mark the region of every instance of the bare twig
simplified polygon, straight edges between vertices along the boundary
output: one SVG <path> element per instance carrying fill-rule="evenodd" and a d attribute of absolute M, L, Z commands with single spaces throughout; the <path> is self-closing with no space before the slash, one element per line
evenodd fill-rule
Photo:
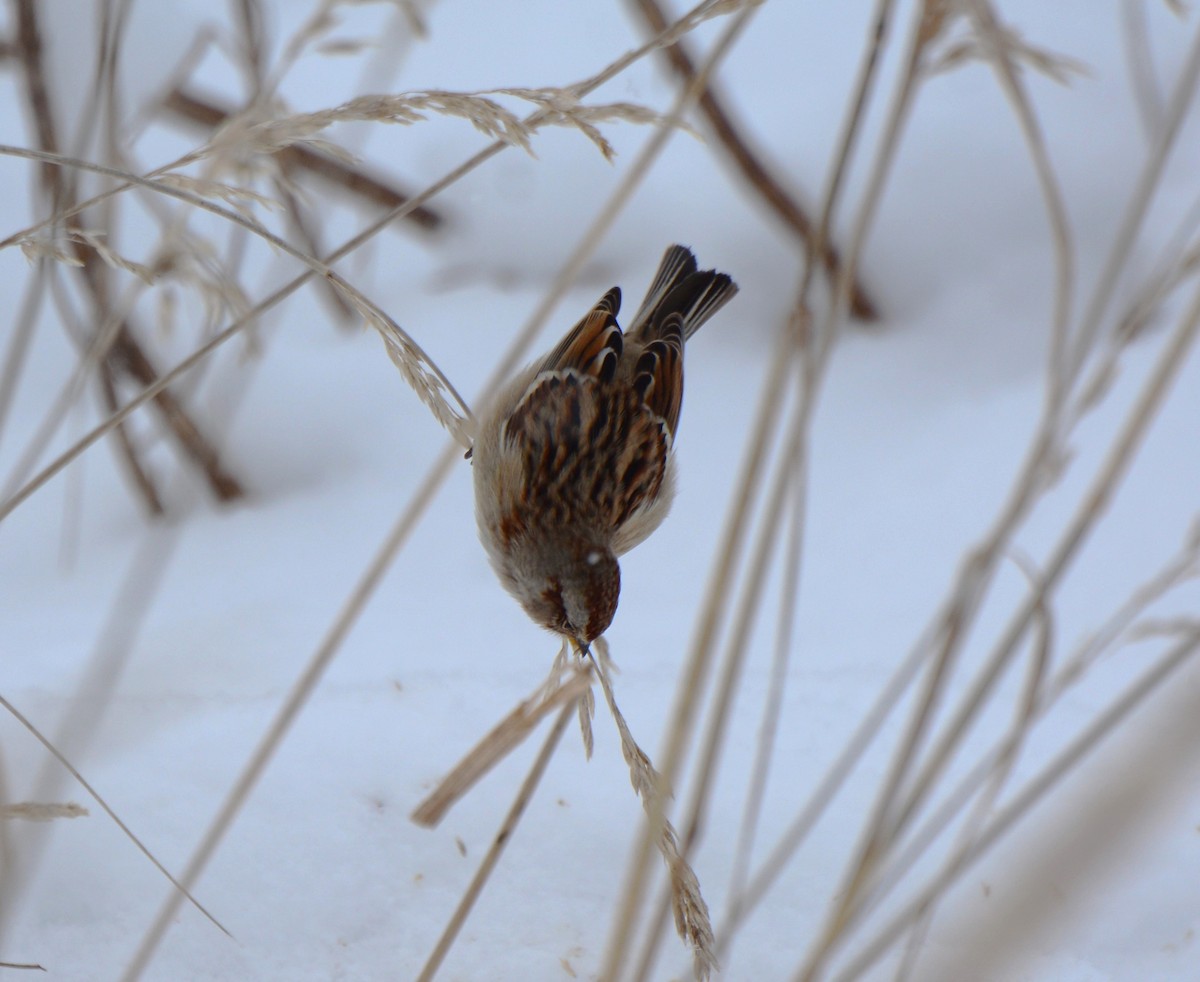
<path fill-rule="evenodd" d="M 831 277 L 837 277 L 842 261 L 837 248 L 827 240 L 823 245 L 816 236 L 813 223 L 804 208 L 785 187 L 783 182 L 750 147 L 748 139 L 726 109 L 710 78 L 704 85 L 697 103 L 726 153 L 748 183 L 778 216 L 788 228 L 825 267 Z M 695 63 L 684 41 L 680 40 L 663 49 L 663 55 L 686 85 L 694 84 L 697 74 Z M 854 280 L 851 292 L 851 313 L 863 321 L 878 320 L 878 309 L 853 271 Z M 669 21 L 656 0 L 633 0 L 632 5 L 652 32 L 659 33 L 667 28 Z"/>
<path fill-rule="evenodd" d="M 119 459 L 124 461 L 131 479 L 140 492 L 142 499 L 151 513 L 156 516 L 162 516 L 166 511 L 162 497 L 150 475 L 139 459 L 128 431 L 128 420 L 114 428 L 114 436 L 120 450 Z M 119 408 L 111 363 L 106 363 L 99 368 L 99 377 L 105 408 L 111 414 Z"/>
<path fill-rule="evenodd" d="M 40 29 L 34 0 L 17 0 L 18 44 L 28 97 L 40 146 L 49 153 L 57 154 L 60 146 L 53 110 L 45 80 Z M 213 491 L 221 501 L 230 501 L 243 494 L 238 481 L 225 471 L 215 450 L 171 393 L 164 389 L 154 399 L 162 418 L 182 449 L 204 472 Z M 92 299 L 96 324 L 109 320 L 110 310 L 107 283 L 107 268 L 96 251 L 82 239 L 74 238 L 72 244 L 80 263 L 85 287 Z M 157 373 L 140 347 L 128 325 L 123 323 L 111 351 L 112 362 L 145 387 L 157 380 Z M 68 209 L 72 205 L 74 183 L 65 180 L 62 168 L 45 160 L 41 168 L 41 182 L 49 196 L 54 214 Z M 130 469 L 150 511 L 161 514 L 162 504 L 139 461 L 130 460 Z M 132 445 L 126 440 L 121 443 L 123 457 L 132 452 Z M 72 217 L 68 226 L 78 230 L 78 220 Z"/>
<path fill-rule="evenodd" d="M 239 480 L 226 470 L 215 447 L 200 430 L 170 390 L 164 387 L 153 396 L 153 403 L 171 434 L 187 456 L 203 473 L 210 489 L 219 500 L 226 502 L 236 500 L 245 494 Z M 127 321 L 118 331 L 111 355 L 131 377 L 147 390 L 159 381 L 159 374 L 132 334 Z"/>
<path fill-rule="evenodd" d="M 276 195 L 283 204 L 294 232 L 303 247 L 310 255 L 319 256 L 325 251 L 316 230 L 312 225 L 297 195 L 287 181 L 279 177 L 275 177 L 272 182 Z M 337 289 L 326 280 L 322 279 L 317 283 L 341 327 L 348 327 L 354 323 L 354 310 Z"/>
<path fill-rule="evenodd" d="M 32 280 L 28 283 L 10 329 L 10 337 L 0 361 L 0 441 L 1 443 L 26 357 L 30 350 L 30 344 L 44 297 L 43 287 L 45 283 L 48 260 L 44 259 L 37 263 Z"/>

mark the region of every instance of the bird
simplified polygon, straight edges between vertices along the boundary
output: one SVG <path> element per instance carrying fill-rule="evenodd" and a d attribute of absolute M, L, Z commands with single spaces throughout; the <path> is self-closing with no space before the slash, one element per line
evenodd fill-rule
<path fill-rule="evenodd" d="M 621 288 L 613 286 L 550 352 L 515 375 L 484 408 L 470 452 L 479 536 L 498 579 L 535 623 L 569 640 L 581 657 L 612 622 L 620 593 L 619 557 L 645 540 L 666 518 L 675 490 L 673 447 L 682 408 L 684 351 L 687 340 L 739 291 L 728 273 L 700 269 L 691 250 L 678 244 L 669 246 L 627 333 L 618 326 Z"/>

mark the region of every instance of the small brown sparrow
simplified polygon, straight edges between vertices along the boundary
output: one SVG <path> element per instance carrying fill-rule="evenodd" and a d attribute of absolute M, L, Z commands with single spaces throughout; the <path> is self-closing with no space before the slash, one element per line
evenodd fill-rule
<path fill-rule="evenodd" d="M 612 623 L 621 584 L 617 558 L 647 538 L 666 517 L 674 490 L 672 447 L 682 406 L 684 342 L 738 292 L 728 274 L 699 270 L 691 250 L 675 244 L 669 248 L 627 335 L 616 322 L 622 292 L 614 286 L 548 355 L 516 375 L 485 408 L 472 450 L 477 521 L 481 540 L 503 585 L 536 623 L 571 640 L 581 653 Z"/>

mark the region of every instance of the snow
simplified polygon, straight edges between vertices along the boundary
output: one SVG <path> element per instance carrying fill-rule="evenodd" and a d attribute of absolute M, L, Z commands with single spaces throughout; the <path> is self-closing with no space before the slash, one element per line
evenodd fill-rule
<path fill-rule="evenodd" d="M 309 288 L 266 317 L 253 347 L 236 338 L 183 390 L 250 494 L 235 506 L 216 506 L 166 446 L 153 447 L 155 473 L 168 479 L 169 518 L 147 523 L 107 447 L 95 447 L 0 523 L 0 692 L 52 739 L 170 871 L 180 873 L 255 748 L 447 440 L 367 330 L 338 330 Z M 838 344 L 815 418 L 798 623 L 756 859 L 783 833 L 937 609 L 965 558 L 1005 504 L 1041 411 L 1055 262 L 1035 177 L 1011 113 L 985 66 L 966 66 L 923 87 L 862 262 L 866 281 L 886 313 L 879 326 L 849 328 Z M 194 890 L 232 939 L 185 904 L 144 976 L 155 979 L 362 979 L 415 977 L 467 885 L 537 750 L 538 735 L 504 761 L 431 832 L 407 815 L 459 758 L 542 679 L 556 647 L 499 587 L 476 540 L 468 464 L 459 460 L 353 624 Z M 1200 671 L 1191 665 L 1139 710 L 947 896 L 927 937 L 914 979 L 1190 980 L 1195 974 Z M 742 294 L 689 345 L 678 498 L 667 524 L 622 562 L 623 598 L 609 637 L 619 668 L 616 694 L 637 738 L 656 761 L 780 326 L 799 277 L 791 240 L 700 140 L 678 134 L 568 293 L 538 343 L 546 346 L 614 281 L 633 306 L 665 245 L 679 240 L 741 283 Z M 389 230 L 341 268 L 414 336 L 469 398 L 479 389 L 651 132 L 620 123 L 603 127 L 619 153 L 614 167 L 576 132 L 544 130 L 531 157 L 510 149 L 437 199 L 451 226 L 436 236 Z M 439 978 L 596 979 L 642 816 L 603 705 L 589 762 L 572 725 Z M 91 816 L 41 825 L 7 822 L 0 960 L 42 963 L 56 979 L 119 978 L 171 887 L 25 730 L 0 717 L 3 791 L 8 800 L 78 800 Z M 596 71 L 640 39 L 624 8 L 539 3 L 433 6 L 429 39 L 406 46 L 403 59 L 305 56 L 282 86 L 293 109 L 316 110 L 366 90 L 562 85 Z M 1088 65 L 1066 88 L 1026 72 L 1077 238 L 1077 312 L 1090 295 L 1148 149 L 1129 87 L 1120 4 L 1013 2 L 1001 10 L 1028 40 Z M 719 77 L 764 152 L 815 200 L 839 126 L 868 14 L 867 4 L 764 4 Z M 1200 359 L 1191 353 L 1109 511 L 1054 597 L 1054 658 L 1062 657 L 1177 550 L 1197 509 Z M 824 922 L 902 730 L 894 718 L 724 961 L 726 979 L 789 979 Z M 723 911 L 771 667 L 773 620 L 758 624 L 695 867 L 716 920 Z M 1117 385 L 1072 441 L 1073 465 L 1016 538 L 1020 553 L 1044 564 L 1177 322 L 1177 302 L 1122 357 Z M 398 180 L 422 188 L 485 144 L 465 121 L 436 119 L 412 127 L 350 126 L 332 132 Z M 1019 786 L 1156 660 L 1159 641 L 1110 653 L 1049 715 L 1009 782 Z M 123 96 L 134 105 L 156 91 L 202 23 L 229 24 L 210 4 L 134 5 Z M 0 435 L 0 481 L 5 483 L 76 357 L 51 308 L 43 311 L 11 416 Z M 1117 297 L 1130 299 L 1196 200 L 1197 113 L 1193 110 Z M 54 94 L 71 121 L 91 81 L 95 26 L 59 0 L 43 5 Z M 1012 559 L 1003 564 L 965 657 L 976 667 L 1029 586 Z M 1146 8 L 1162 88 L 1179 72 L 1195 17 Z M 3 235 L 40 216 L 34 166 L 4 159 Z M 668 109 L 674 92 L 662 68 L 643 62 L 595 95 Z M 975 754 L 1007 731 L 1026 668 L 1021 660 L 966 747 Z M 290 261 L 252 245 L 245 274 L 256 300 L 297 271 Z M 41 464 L 104 417 L 89 388 Z M 0 253 L 5 309 L 16 311 L 31 269 L 13 249 Z M 345 10 L 343 36 L 399 35 L 386 10 Z M 33 145 L 10 69 L 0 143 Z M 181 151 L 179 133 L 157 124 L 137 146 L 147 169 Z M 333 197 L 322 235 L 328 245 L 362 227 L 363 215 Z M 209 54 L 199 72 L 206 87 L 234 99 L 240 84 L 222 55 Z M 198 338 L 187 310 L 160 350 L 186 356 Z M 653 977 L 685 977 L 687 957 L 670 939 Z M 1176 590 L 1156 613 L 1194 617 L 1195 584 Z M 271 37 L 287 36 L 305 12 L 271 6 Z M 857 201 L 867 170 L 857 166 L 847 200 Z M 866 976 L 892 978 L 894 956 Z M 778 599 L 778 569 L 764 592 Z"/>

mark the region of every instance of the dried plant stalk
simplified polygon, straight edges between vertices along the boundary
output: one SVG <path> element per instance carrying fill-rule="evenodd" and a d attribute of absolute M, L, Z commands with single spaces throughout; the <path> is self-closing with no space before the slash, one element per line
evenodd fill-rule
<path fill-rule="evenodd" d="M 697 103 L 721 145 L 749 185 L 766 203 L 825 268 L 831 277 L 837 279 L 843 261 L 837 248 L 818 232 L 803 205 L 785 188 L 783 183 L 751 148 L 739 126 L 710 82 L 705 85 Z M 686 44 L 680 39 L 662 49 L 663 55 L 685 84 L 691 84 L 696 79 L 696 66 Z M 850 309 L 854 316 L 865 321 L 876 321 L 880 315 L 869 294 L 859 281 L 858 270 L 853 270 Z M 633 0 L 632 5 L 653 32 L 658 33 L 668 29 L 668 20 L 656 0 Z"/>
<path fill-rule="evenodd" d="M 58 819 L 70 819 L 89 816 L 89 811 L 84 807 L 74 802 L 60 803 L 20 802 L 0 805 L 0 820 L 11 820 L 15 819 L 36 822 L 46 822 Z"/>
<path fill-rule="evenodd" d="M 124 835 L 172 885 L 174 895 L 181 901 L 185 899 L 210 922 L 229 937 L 229 931 L 194 897 L 189 888 L 176 879 L 115 812 L 101 795 L 43 734 L 40 730 L 5 697 L 0 696 L 0 707 L 7 712 L 49 752 L 60 763 L 118 827 Z"/>
<path fill-rule="evenodd" d="M 557 719 L 524 781 L 511 807 L 469 886 L 417 978 L 417 982 L 430 982 L 453 944 L 470 911 L 499 860 L 536 788 L 553 754 L 575 708 L 569 701 L 561 710 Z"/>
<path fill-rule="evenodd" d="M 250 308 L 108 419 L 89 431 L 0 504 L 0 521 L 139 407 L 163 392 L 170 383 L 181 377 L 310 280 L 316 270 L 310 267 Z M 584 246 L 572 257 L 540 306 L 499 362 L 485 393 L 511 374 L 573 275 L 580 270 L 591 246 L 612 221 L 662 146 L 657 136 L 652 139 L 612 203 L 603 220 L 584 240 Z M 382 230 L 418 208 L 507 147 L 503 141 L 495 141 L 405 203 L 390 210 L 332 252 L 324 261 L 326 267 L 349 255 Z M 579 97 L 603 85 L 664 43 L 669 43 L 710 17 L 732 9 L 726 0 L 702 0 L 665 33 L 622 55 L 599 72 L 568 88 Z M 134 183 L 128 180 L 0 242 L 0 248 L 17 242 L 51 225 L 128 189 Z M 51 159 L 18 147 L 6 146 L 0 152 L 37 159 Z M 549 115 L 548 110 L 538 109 L 523 122 L 532 127 Z M 178 161 L 152 172 L 142 181 L 154 183 L 149 180 L 182 163 Z"/>
<path fill-rule="evenodd" d="M 409 816 L 416 824 L 431 828 L 439 823 L 451 807 L 498 763 L 520 744 L 545 717 L 567 703 L 574 703 L 590 691 L 590 671 L 576 667 L 565 681 L 555 675 L 552 686 L 540 685 L 536 693 L 518 705 L 476 744 Z"/>
<path fill-rule="evenodd" d="M 1184 637 L 1111 702 L 1082 733 L 1023 785 L 1007 805 L 994 816 L 973 840 L 968 850 L 952 857 L 911 900 L 877 932 L 835 977 L 836 982 L 852 982 L 876 962 L 921 915 L 928 905 L 940 896 L 1072 771 L 1140 705 L 1195 656 L 1200 647 L 1200 631 L 1194 630 Z"/>
<path fill-rule="evenodd" d="M 695 976 L 706 981 L 717 968 L 714 938 L 707 906 L 703 898 L 697 877 L 679 848 L 676 831 L 665 815 L 664 801 L 670 797 L 670 791 L 646 754 L 637 743 L 617 705 L 609 676 L 609 653 L 607 641 L 602 637 L 593 642 L 594 662 L 609 709 L 620 736 L 622 754 L 629 768 L 631 781 L 650 822 L 661 821 L 661 828 L 657 829 L 656 845 L 668 869 L 671 901 L 677 933 L 692 948 Z"/>
<path fill-rule="evenodd" d="M 49 153 L 56 154 L 60 146 L 54 115 L 45 80 L 41 35 L 36 6 L 31 0 L 19 0 L 17 7 L 18 36 L 17 43 L 24 78 L 40 146 Z M 234 500 L 243 494 L 240 483 L 222 467 L 215 449 L 169 391 L 164 389 L 155 396 L 155 403 L 166 426 L 184 452 L 204 473 L 213 492 L 222 501 Z M 75 236 L 72 245 L 85 289 L 92 301 L 94 323 L 105 323 L 113 317 L 102 247 L 82 236 Z M 157 373 L 138 343 L 128 322 L 123 319 L 109 356 L 112 364 L 145 387 L 157 380 Z M 41 170 L 41 180 L 55 214 L 71 211 L 74 201 L 73 185 L 64 180 L 62 169 L 46 159 Z M 131 441 L 124 439 L 118 445 L 151 512 L 161 512 L 162 506 L 141 462 L 135 458 Z M 73 217 L 66 220 L 68 228 L 79 231 L 78 221 Z"/>
<path fill-rule="evenodd" d="M 322 642 L 307 663 L 246 763 L 194 851 L 180 879 L 186 889 L 195 883 L 209 862 L 293 722 L 304 706 L 370 597 L 431 501 L 458 455 L 450 442 L 436 460 L 350 594 Z M 180 905 L 179 894 L 171 893 L 165 900 L 122 976 L 126 981 L 139 978 L 152 959 L 162 938 L 175 919 Z"/>
<path fill-rule="evenodd" d="M 281 149 L 276 156 L 284 171 L 301 170 L 332 186 L 346 191 L 365 203 L 391 210 L 404 206 L 410 197 L 390 180 L 367 173 L 361 166 L 354 166 L 302 146 Z M 231 111 L 218 106 L 214 100 L 181 88 L 175 88 L 164 101 L 163 108 L 177 118 L 214 130 L 229 118 Z M 433 231 L 444 223 L 441 214 L 431 206 L 419 206 L 408 212 L 403 219 L 422 229 Z"/>

